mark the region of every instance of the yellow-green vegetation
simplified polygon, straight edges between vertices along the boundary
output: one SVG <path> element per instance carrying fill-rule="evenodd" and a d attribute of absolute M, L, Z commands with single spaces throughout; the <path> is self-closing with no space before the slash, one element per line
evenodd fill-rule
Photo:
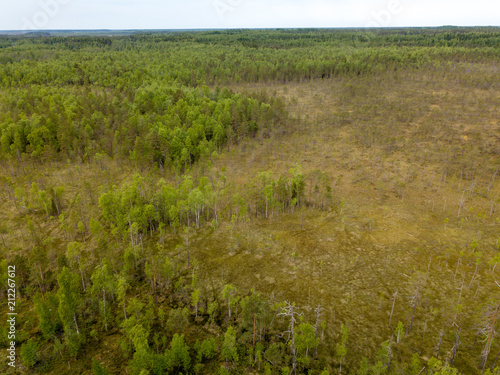
<path fill-rule="evenodd" d="M 355 30 L 297 30 L 237 31 L 97 37 L 4 38 L 0 40 L 0 203 L 0 258 L 3 296 L 7 296 L 7 265 L 16 265 L 17 369 L 0 364 L 4 373 L 163 374 L 167 373 L 220 374 L 497 374 L 499 365 L 500 261 L 500 97 L 499 62 L 500 30 L 494 28 L 454 29 Z M 0 322 L 0 346 L 8 348 L 7 322 Z M 2 303 L 0 313 L 5 317 L 8 306 Z"/>

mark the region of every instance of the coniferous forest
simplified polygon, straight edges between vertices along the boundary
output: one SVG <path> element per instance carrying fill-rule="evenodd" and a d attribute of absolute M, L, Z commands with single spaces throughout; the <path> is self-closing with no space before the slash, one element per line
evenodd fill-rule
<path fill-rule="evenodd" d="M 15 368 L 2 355 L 1 374 L 120 374 L 143 375 L 176 374 L 350 374 L 357 375 L 398 374 L 500 374 L 500 107 L 500 28 L 442 28 L 388 29 L 297 29 L 178 32 L 139 32 L 128 35 L 93 34 L 78 36 L 25 34 L 0 37 L 0 339 L 4 355 L 15 343 Z M 15 338 L 7 316 L 15 310 Z"/>

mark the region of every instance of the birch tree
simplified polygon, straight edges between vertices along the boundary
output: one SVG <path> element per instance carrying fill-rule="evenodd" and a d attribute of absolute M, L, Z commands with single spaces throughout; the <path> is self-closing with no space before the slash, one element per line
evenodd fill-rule
<path fill-rule="evenodd" d="M 97 267 L 91 277 L 92 283 L 93 283 L 91 293 L 101 299 L 103 300 L 99 301 L 100 310 L 106 332 L 108 330 L 108 326 L 107 322 L 111 315 L 109 298 L 113 297 L 115 290 L 115 280 L 106 261 L 101 266 Z"/>

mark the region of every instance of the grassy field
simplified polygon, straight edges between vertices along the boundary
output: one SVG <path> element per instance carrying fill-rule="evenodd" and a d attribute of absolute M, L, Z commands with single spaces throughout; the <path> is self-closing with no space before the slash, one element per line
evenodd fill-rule
<path fill-rule="evenodd" d="M 498 168 L 500 95 L 496 86 L 470 87 L 473 76 L 467 76 L 467 82 L 437 75 L 403 74 L 386 74 L 377 78 L 353 80 L 323 80 L 297 84 L 263 86 L 287 100 L 289 110 L 299 120 L 293 134 L 285 134 L 262 144 L 251 143 L 233 151 L 221 164 L 227 166 L 229 179 L 244 185 L 255 170 L 283 171 L 298 163 L 306 173 L 316 169 L 329 172 L 334 181 L 334 195 L 338 206 L 328 212 L 309 211 L 274 217 L 271 223 L 259 223 L 225 231 L 215 244 L 204 237 L 200 239 L 201 265 L 207 265 L 207 275 L 222 267 L 243 288 L 256 288 L 296 302 L 310 312 L 318 303 L 327 308 L 332 339 L 338 336 L 341 321 L 352 323 L 353 349 L 369 356 L 377 353 L 381 342 L 389 339 L 397 321 L 408 322 L 412 311 L 409 301 L 420 278 L 425 291 L 416 313 L 417 323 L 407 338 L 411 343 L 405 348 L 428 357 L 435 353 L 441 329 L 446 330 L 441 355 L 448 353 L 455 342 L 454 318 L 458 303 L 464 307 L 462 319 L 468 327 L 462 336 L 468 353 L 458 359 L 460 367 L 472 372 L 481 348 L 477 342 L 475 329 L 481 317 L 469 315 L 467 307 L 485 304 L 497 294 L 497 274 L 486 260 L 493 258 L 498 251 L 499 211 L 499 187 L 493 183 Z M 217 246 L 226 236 L 235 241 L 237 251 Z M 398 291 L 391 330 L 388 326 L 394 294 Z M 262 86 L 237 86 L 235 90 L 262 90 Z M 459 300 L 462 283 L 465 287 Z M 478 258 L 478 271 L 474 252 Z"/>

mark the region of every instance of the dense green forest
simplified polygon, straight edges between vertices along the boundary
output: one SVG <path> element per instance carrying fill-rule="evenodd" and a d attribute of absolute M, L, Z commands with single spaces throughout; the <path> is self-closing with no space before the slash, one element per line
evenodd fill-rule
<path fill-rule="evenodd" d="M 358 374 L 500 374 L 500 283 L 500 184 L 500 28 L 442 28 L 392 29 L 298 29 L 136 33 L 113 36 L 0 36 L 0 288 L 2 316 L 16 309 L 15 368 L 5 359 L 0 365 L 2 374 Z M 0 322 L 0 347 L 12 348 L 8 318 Z"/>

